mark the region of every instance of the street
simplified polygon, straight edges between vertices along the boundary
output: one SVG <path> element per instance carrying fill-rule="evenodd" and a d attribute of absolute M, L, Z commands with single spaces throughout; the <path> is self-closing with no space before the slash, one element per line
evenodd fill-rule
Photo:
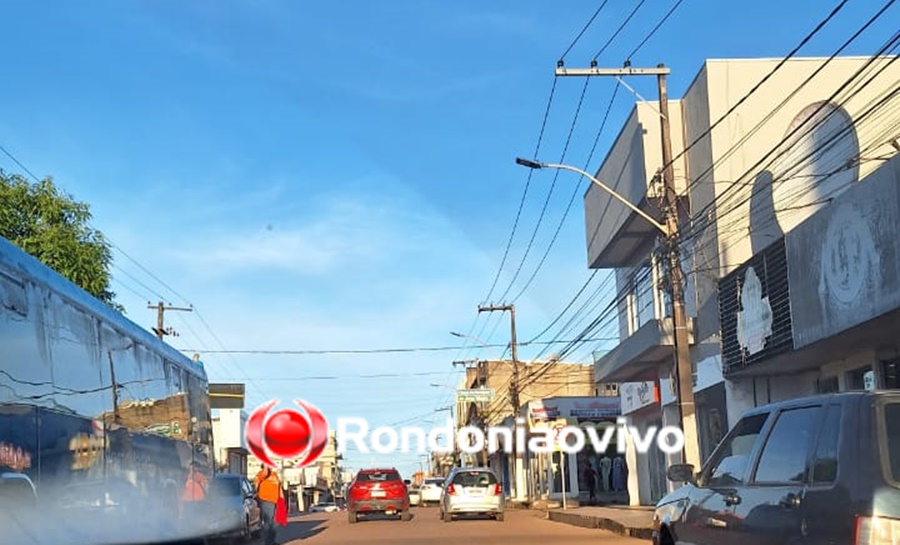
<path fill-rule="evenodd" d="M 279 529 L 277 541 L 280 545 L 316 545 L 375 544 L 394 545 L 413 544 L 454 545 L 461 542 L 472 542 L 487 545 L 543 545 L 562 541 L 571 544 L 648 545 L 648 541 L 622 537 L 606 531 L 582 528 L 545 520 L 543 512 L 527 510 L 507 510 L 505 522 L 489 520 L 456 520 L 451 523 L 443 523 L 438 516 L 438 510 L 434 508 L 413 508 L 413 521 L 403 522 L 395 519 L 369 520 L 350 525 L 345 512 L 324 514 L 310 514 L 292 518 L 289 526 Z"/>

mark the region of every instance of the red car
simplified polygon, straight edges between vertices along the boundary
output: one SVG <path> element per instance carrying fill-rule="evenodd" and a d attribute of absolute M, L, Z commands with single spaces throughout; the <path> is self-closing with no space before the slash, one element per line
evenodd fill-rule
<path fill-rule="evenodd" d="M 404 481 L 396 469 L 372 469 L 360 470 L 350 485 L 348 492 L 348 502 L 347 509 L 350 523 L 356 523 L 361 515 L 383 514 L 388 515 L 399 515 L 401 520 L 406 521 L 411 520 L 409 495 L 408 490 L 409 481 Z"/>

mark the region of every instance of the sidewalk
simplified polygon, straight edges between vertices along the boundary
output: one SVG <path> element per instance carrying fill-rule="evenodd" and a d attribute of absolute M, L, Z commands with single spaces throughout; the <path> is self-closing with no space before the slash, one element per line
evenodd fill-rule
<path fill-rule="evenodd" d="M 623 536 L 651 540 L 653 507 L 642 507 L 616 506 L 600 507 L 586 506 L 567 509 L 550 509 L 547 514 L 549 520 L 582 527 L 607 530 Z"/>

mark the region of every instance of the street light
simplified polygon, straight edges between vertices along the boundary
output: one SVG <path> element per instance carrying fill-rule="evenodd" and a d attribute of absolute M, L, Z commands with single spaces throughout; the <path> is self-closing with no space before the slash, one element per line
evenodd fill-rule
<path fill-rule="evenodd" d="M 457 332 L 451 331 L 450 334 L 456 337 L 469 339 L 474 340 L 480 343 L 484 347 L 489 346 L 489 343 L 476 336 L 472 335 L 468 335 Z"/>
<path fill-rule="evenodd" d="M 664 225 L 650 216 L 595 177 L 583 170 L 569 165 L 546 163 L 516 157 L 516 163 L 531 169 L 539 169 L 548 168 L 572 171 L 586 178 L 644 219 L 662 233 L 665 238 L 668 249 L 670 289 L 674 335 L 675 361 L 675 376 L 677 381 L 679 418 L 685 437 L 685 441 L 682 453 L 683 463 L 692 464 L 695 468 L 700 467 L 699 452 L 699 441 L 696 424 L 693 389 L 693 366 L 690 358 L 688 330 L 684 301 L 684 277 L 678 247 L 678 214 L 675 208 L 675 191 L 671 173 L 670 146 L 665 137 L 668 131 L 667 121 L 664 116 L 664 148 L 663 159 L 666 166 L 664 177 L 668 199 L 667 220 Z M 667 112 L 664 104 L 662 108 Z"/>
<path fill-rule="evenodd" d="M 597 185 L 659 230 L 664 235 L 668 237 L 670 234 L 669 228 L 665 225 L 659 222 L 610 188 L 602 182 L 582 169 L 568 165 L 560 164 L 544 163 L 520 158 L 516 158 L 516 163 L 531 169 L 536 169 L 549 168 L 554 169 L 567 170 L 578 173 Z"/>

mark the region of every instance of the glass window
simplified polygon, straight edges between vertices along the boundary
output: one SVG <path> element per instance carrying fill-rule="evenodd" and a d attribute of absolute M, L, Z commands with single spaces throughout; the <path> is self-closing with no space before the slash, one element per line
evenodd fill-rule
<path fill-rule="evenodd" d="M 758 483 L 781 483 L 804 482 L 807 470 L 807 462 L 813 435 L 821 412 L 821 407 L 808 407 L 783 411 L 779 414 L 771 433 L 767 439 L 758 463 L 754 481 Z"/>
<path fill-rule="evenodd" d="M 646 264 L 634 270 L 633 276 L 633 280 L 637 326 L 639 328 L 654 318 L 653 278 L 650 267 Z"/>
<path fill-rule="evenodd" d="M 453 479 L 453 484 L 462 487 L 486 487 L 494 485 L 498 483 L 497 479 L 491 472 L 479 471 L 464 471 L 456 474 Z"/>
<path fill-rule="evenodd" d="M 710 465 L 703 483 L 705 487 L 713 488 L 735 486 L 743 483 L 743 478 L 749 462 L 749 458 L 755 444 L 768 417 L 768 412 L 743 418 L 723 442 L 721 448 L 715 455 Z"/>
<path fill-rule="evenodd" d="M 396 481 L 402 480 L 396 471 L 386 471 L 384 472 L 375 472 L 359 473 L 357 480 L 360 482 L 373 482 Z"/>
<path fill-rule="evenodd" d="M 823 426 L 818 438 L 815 454 L 812 466 L 812 483 L 831 483 L 836 480 L 838 468 L 838 454 L 842 407 L 838 405 L 831 405 L 827 410 L 823 422 Z"/>
<path fill-rule="evenodd" d="M 242 491 L 241 480 L 236 478 L 217 478 L 213 480 L 212 492 L 214 496 L 223 497 L 238 497 L 242 496 Z"/>
<path fill-rule="evenodd" d="M 889 468 L 890 473 L 887 477 L 894 482 L 900 482 L 900 403 L 889 403 L 884 406 L 883 412 L 885 435 L 883 441 L 888 458 Z"/>

